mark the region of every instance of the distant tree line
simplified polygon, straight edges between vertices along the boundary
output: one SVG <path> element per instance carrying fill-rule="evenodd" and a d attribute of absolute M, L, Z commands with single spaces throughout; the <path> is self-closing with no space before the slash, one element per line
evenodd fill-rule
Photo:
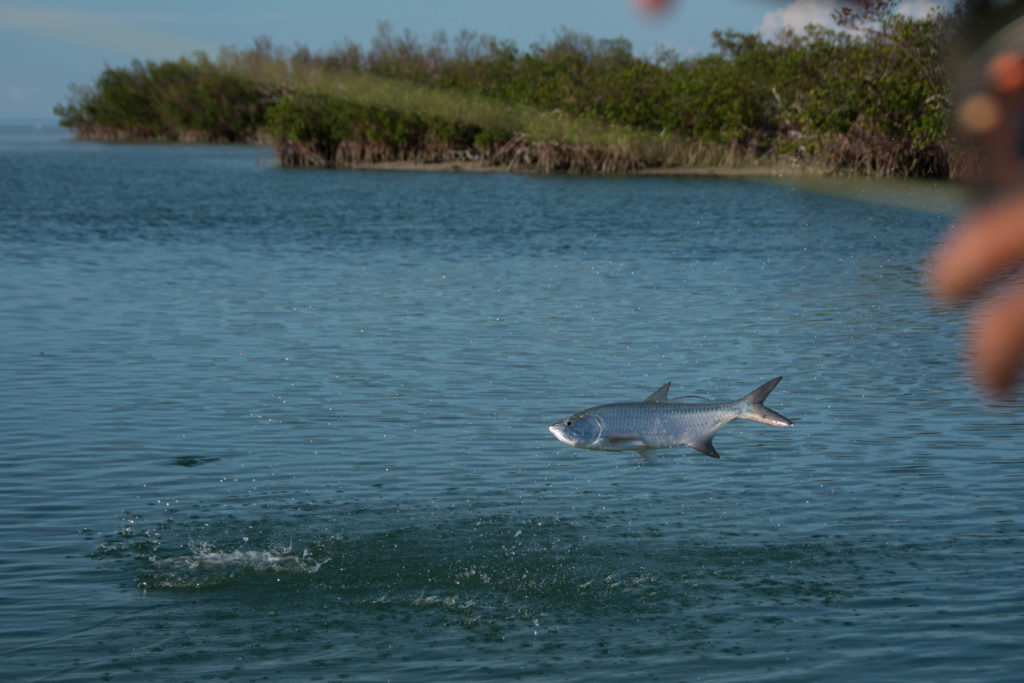
<path fill-rule="evenodd" d="M 502 164 L 513 158 L 539 160 L 549 150 L 548 170 L 573 169 L 572 157 L 602 160 L 595 168 L 581 162 L 574 170 L 626 170 L 681 162 L 672 145 L 736 151 L 748 159 L 794 160 L 831 169 L 885 175 L 948 176 L 953 157 L 950 129 L 950 88 L 944 57 L 951 45 L 955 13 L 936 13 L 919 20 L 894 13 L 895 0 L 866 0 L 859 7 L 835 12 L 836 28 L 810 26 L 800 35 L 787 31 L 773 39 L 732 31 L 714 31 L 714 53 L 686 59 L 666 48 L 638 57 L 627 39 L 598 39 L 563 29 L 550 40 L 521 51 L 512 42 L 464 31 L 451 38 L 440 32 L 427 41 L 407 31 L 398 35 L 383 23 L 368 50 L 349 42 L 318 54 L 301 45 L 288 51 L 260 37 L 250 50 L 222 50 L 215 60 L 201 53 L 188 59 L 106 68 L 92 87 L 73 87 L 67 102 L 54 108 L 63 125 L 91 138 L 232 141 L 272 140 L 286 165 L 341 165 L 361 160 L 413 159 L 431 161 L 459 155 Z M 580 125 L 551 132 L 536 122 L 561 116 Z M 575 132 L 584 124 L 612 132 L 599 137 Z M 395 87 L 416 94 L 408 97 L 395 95 Z M 359 75 L 358 88 L 344 86 Z"/>

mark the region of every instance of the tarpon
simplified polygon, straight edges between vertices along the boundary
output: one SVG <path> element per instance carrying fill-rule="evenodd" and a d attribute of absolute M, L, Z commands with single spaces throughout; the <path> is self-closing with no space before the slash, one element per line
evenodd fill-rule
<path fill-rule="evenodd" d="M 570 446 L 587 449 L 617 451 L 635 450 L 649 462 L 655 462 L 654 450 L 686 445 L 713 458 L 720 457 L 711 440 L 718 430 L 736 418 L 782 427 L 792 427 L 793 423 L 784 416 L 765 407 L 762 403 L 783 377 L 775 377 L 741 399 L 726 402 L 680 403 L 667 397 L 671 383 L 666 383 L 642 402 L 629 402 L 606 404 L 586 409 L 549 426 L 549 431 L 562 442 Z"/>

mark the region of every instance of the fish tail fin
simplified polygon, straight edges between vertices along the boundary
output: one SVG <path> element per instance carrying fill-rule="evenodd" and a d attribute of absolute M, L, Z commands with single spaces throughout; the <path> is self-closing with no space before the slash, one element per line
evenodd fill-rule
<path fill-rule="evenodd" d="M 739 401 L 742 407 L 739 418 L 780 427 L 792 427 L 793 423 L 788 419 L 780 414 L 764 406 L 763 402 L 783 377 L 780 376 L 766 382 Z"/>

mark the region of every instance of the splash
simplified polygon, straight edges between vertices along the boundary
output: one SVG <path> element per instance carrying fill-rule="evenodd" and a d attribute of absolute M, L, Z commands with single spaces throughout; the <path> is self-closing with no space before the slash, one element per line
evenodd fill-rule
<path fill-rule="evenodd" d="M 315 574 L 330 558 L 317 559 L 308 548 L 296 553 L 291 546 L 259 550 L 221 550 L 212 544 L 204 542 L 190 542 L 186 555 L 159 558 L 150 555 L 147 569 L 138 573 L 135 582 L 141 588 L 206 588 L 270 576 L 279 579 L 281 575 L 304 575 Z"/>

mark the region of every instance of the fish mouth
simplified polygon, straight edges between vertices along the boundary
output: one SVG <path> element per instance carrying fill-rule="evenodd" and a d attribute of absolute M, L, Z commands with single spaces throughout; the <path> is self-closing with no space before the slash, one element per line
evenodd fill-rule
<path fill-rule="evenodd" d="M 551 433 L 554 436 L 561 442 L 567 445 L 573 446 L 574 444 L 567 439 L 565 435 L 560 428 L 561 423 L 554 423 L 547 428 Z"/>

